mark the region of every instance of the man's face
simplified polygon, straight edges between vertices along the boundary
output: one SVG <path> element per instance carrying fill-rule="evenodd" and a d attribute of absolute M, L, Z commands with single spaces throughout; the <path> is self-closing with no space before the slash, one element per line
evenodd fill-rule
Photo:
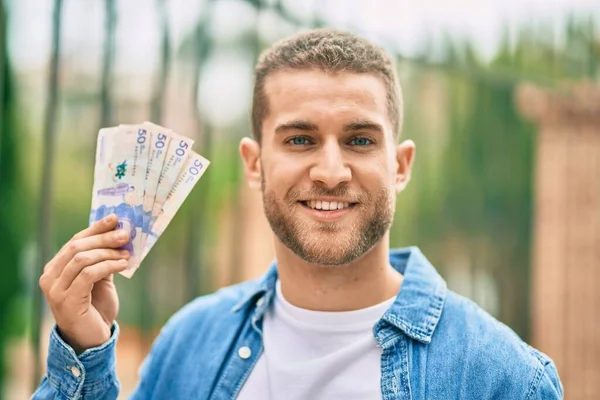
<path fill-rule="evenodd" d="M 261 182 L 265 213 L 273 231 L 280 241 L 306 262 L 323 265 L 339 265 L 348 263 L 362 256 L 386 235 L 393 220 L 395 205 L 395 195 L 398 188 L 398 152 L 387 111 L 386 90 L 383 81 L 374 75 L 349 73 L 327 74 L 318 70 L 284 70 L 267 77 L 265 88 L 270 112 L 263 122 L 260 156 Z"/>

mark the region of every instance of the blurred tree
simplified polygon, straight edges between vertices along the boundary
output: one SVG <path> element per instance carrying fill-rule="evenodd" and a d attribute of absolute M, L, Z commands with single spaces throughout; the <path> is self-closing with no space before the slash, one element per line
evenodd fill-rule
<path fill-rule="evenodd" d="M 24 246 L 25 232 L 24 233 L 26 202 L 22 184 L 19 180 L 20 175 L 19 154 L 21 144 L 17 138 L 21 137 L 16 115 L 16 102 L 7 46 L 7 13 L 4 3 L 0 0 L 0 266 L 0 336 L 0 399 L 3 395 L 3 384 L 6 372 L 4 360 L 6 340 L 9 335 L 21 330 L 23 326 L 16 326 L 18 320 L 15 319 L 14 304 L 21 286 L 20 277 L 18 273 L 21 253 Z"/>
<path fill-rule="evenodd" d="M 158 125 L 162 124 L 166 94 L 167 85 L 171 63 L 170 29 L 168 11 L 166 7 L 165 0 L 156 0 L 156 9 L 160 23 L 161 38 L 160 51 L 159 68 L 158 75 L 154 83 L 154 88 L 150 105 L 150 120 Z M 155 268 L 153 268 L 154 260 L 151 256 L 145 262 L 145 267 L 139 269 L 137 279 L 137 284 L 141 286 L 140 297 L 138 302 L 140 323 L 145 344 L 149 345 L 151 341 L 150 332 L 153 326 L 155 320 L 153 300 L 153 282 L 152 277 L 154 276 Z"/>
<path fill-rule="evenodd" d="M 564 79 L 595 79 L 598 75 L 598 62 L 600 58 L 594 25 L 590 20 L 572 20 L 566 31 L 566 46 L 559 46 L 544 27 L 524 26 L 511 44 L 507 33 L 497 54 L 489 64 L 479 60 L 469 44 L 445 41 L 441 59 L 432 65 L 425 56 L 416 60 L 401 59 L 400 67 L 410 66 L 411 79 L 404 82 L 407 101 L 407 119 L 405 129 L 420 144 L 413 182 L 406 195 L 400 197 L 400 217 L 394 228 L 393 243 L 410 242 L 422 245 L 447 278 L 464 266 L 468 272 L 463 293 L 481 303 L 487 295 L 481 284 L 480 276 L 492 277 L 497 296 L 496 305 L 489 310 L 524 338 L 529 336 L 529 285 L 532 214 L 532 180 L 536 138 L 532 126 L 519 116 L 513 106 L 513 91 L 516 83 L 531 79 L 549 86 L 557 86 Z M 427 95 L 433 90 L 437 95 L 432 98 Z M 437 127 L 432 120 L 441 120 Z"/>
<path fill-rule="evenodd" d="M 60 34 L 61 30 L 62 0 L 54 0 L 52 31 L 52 48 L 48 81 L 48 89 L 44 127 L 43 160 L 40 188 L 39 208 L 38 252 L 36 273 L 34 275 L 36 284 L 43 271 L 43 267 L 50 259 L 52 233 L 51 224 L 52 186 L 54 159 L 55 134 L 59 87 Z M 32 343 L 35 357 L 34 364 L 34 380 L 32 384 L 33 388 L 37 387 L 41 379 L 40 338 L 42 311 L 44 302 L 40 290 L 34 290 L 34 300 L 32 320 Z"/>
<path fill-rule="evenodd" d="M 155 81 L 155 87 L 151 102 L 151 109 L 150 113 L 152 121 L 160 124 L 162 120 L 164 107 L 165 93 L 171 65 L 171 53 L 170 30 L 168 11 L 166 7 L 165 0 L 156 0 L 157 13 L 159 17 L 161 34 L 160 55 L 159 71 L 157 79 Z"/>
<path fill-rule="evenodd" d="M 190 194 L 188 202 L 194 205 L 187 214 L 187 223 L 186 252 L 184 264 L 184 275 L 186 279 L 186 289 L 185 298 L 187 302 L 199 295 L 211 292 L 213 288 L 209 266 L 212 262 L 207 254 L 208 247 L 207 242 L 210 236 L 210 229 L 213 225 L 207 222 L 209 211 L 206 195 L 200 195 L 200 190 L 197 189 Z M 212 137 L 213 131 L 201 112 L 199 103 L 200 99 L 200 81 L 202 72 L 211 53 L 213 45 L 212 40 L 208 32 L 210 20 L 214 4 L 214 0 L 210 0 L 204 3 L 204 9 L 193 33 L 190 37 L 193 44 L 191 44 L 192 82 L 193 86 L 191 102 L 194 106 L 196 126 L 201 135 L 200 147 L 199 152 L 208 159 L 212 161 Z M 202 189 L 202 193 L 211 194 L 210 179 L 212 169 L 209 168 L 199 185 Z"/>
<path fill-rule="evenodd" d="M 101 90 L 100 98 L 101 104 L 101 115 L 100 128 L 105 127 L 112 126 L 113 122 L 111 93 L 112 85 L 112 76 L 115 52 L 115 32 L 117 21 L 117 16 L 115 4 L 115 0 L 105 0 L 105 32 L 104 53 L 102 65 Z"/>

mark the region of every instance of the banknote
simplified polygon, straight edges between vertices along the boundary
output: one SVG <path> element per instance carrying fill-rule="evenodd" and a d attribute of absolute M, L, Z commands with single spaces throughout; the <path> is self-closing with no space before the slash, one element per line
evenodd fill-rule
<path fill-rule="evenodd" d="M 195 140 L 171 132 L 172 138 L 168 147 L 166 157 L 159 177 L 151 216 L 149 224 L 151 226 L 159 215 L 169 194 L 176 182 L 183 168 L 189 153 Z"/>
<path fill-rule="evenodd" d="M 143 198 L 149 150 L 149 137 L 147 129 L 139 125 L 119 125 L 119 127 L 104 128 L 100 130 L 98 137 L 94 173 L 94 183 L 92 197 L 92 205 L 90 215 L 90 224 L 114 212 L 118 217 L 118 228 L 128 230 L 130 234 L 130 241 L 123 248 L 129 251 L 130 255 L 128 270 L 135 270 L 141 261 L 141 254 L 143 249 L 141 241 L 141 233 L 143 225 Z"/>
<path fill-rule="evenodd" d="M 188 195 L 206 170 L 210 163 L 209 161 L 200 155 L 190 150 L 189 155 L 181 172 L 168 194 L 160 212 L 151 228 L 151 232 L 148 236 L 144 250 L 142 255 L 142 259 L 146 256 L 160 237 L 181 206 Z"/>
<path fill-rule="evenodd" d="M 90 224 L 112 213 L 118 215 L 118 224 L 116 229 L 125 229 L 130 232 L 130 241 L 124 247 L 131 255 L 127 270 L 120 273 L 130 279 L 145 257 L 163 233 L 184 201 L 209 165 L 209 161 L 192 150 L 193 140 L 177 134 L 170 129 L 148 122 L 136 125 L 123 125 L 101 129 L 98 135 L 91 211 L 89 220 Z"/>
<path fill-rule="evenodd" d="M 143 207 L 143 222 L 141 243 L 142 249 L 145 245 L 146 239 L 150 229 L 152 213 L 160 176 L 166 159 L 168 147 L 172 138 L 173 132 L 169 129 L 146 121 L 141 125 L 148 130 L 150 135 L 150 145 L 145 181 Z"/>

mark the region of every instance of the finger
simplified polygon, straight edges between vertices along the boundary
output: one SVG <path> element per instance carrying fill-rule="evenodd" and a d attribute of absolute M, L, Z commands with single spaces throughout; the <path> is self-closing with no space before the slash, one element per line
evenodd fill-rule
<path fill-rule="evenodd" d="M 129 252 L 126 250 L 120 250 L 103 248 L 101 249 L 94 249 L 77 253 L 66 266 L 57 280 L 56 284 L 58 289 L 66 290 L 83 269 L 106 260 L 118 260 L 123 259 L 127 260 L 129 257 Z"/>
<path fill-rule="evenodd" d="M 127 268 L 128 264 L 127 260 L 122 259 L 120 260 L 106 260 L 83 269 L 73 281 L 72 285 L 68 289 L 71 295 L 78 297 L 84 297 L 90 294 L 94 284 L 99 281 L 108 277 L 113 274 L 121 272 Z"/>
<path fill-rule="evenodd" d="M 44 272 L 48 272 L 56 267 L 57 265 L 62 266 L 69 262 L 72 257 L 68 250 L 69 246 L 75 241 L 83 238 L 92 236 L 113 230 L 117 226 L 118 219 L 115 214 L 111 214 L 95 222 L 90 226 L 74 235 L 72 239 L 67 242 L 59 251 L 56 255 L 44 268 Z M 60 275 L 60 271 L 50 274 L 56 277 Z"/>
<path fill-rule="evenodd" d="M 87 228 L 74 235 L 73 239 L 80 239 L 86 237 L 92 236 L 110 231 L 110 230 L 114 229 L 117 224 L 118 220 L 117 216 L 115 214 L 111 214 L 95 222 Z"/>
<path fill-rule="evenodd" d="M 54 266 L 48 272 L 48 278 L 54 280 L 58 278 L 66 266 L 73 258 L 78 253 L 94 249 L 107 248 L 117 248 L 126 244 L 129 240 L 129 232 L 122 230 L 115 230 L 70 241 L 60 253 Z"/>

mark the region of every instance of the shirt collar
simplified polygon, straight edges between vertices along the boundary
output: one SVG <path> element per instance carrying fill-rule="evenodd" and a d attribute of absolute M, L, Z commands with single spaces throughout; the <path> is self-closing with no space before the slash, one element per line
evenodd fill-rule
<path fill-rule="evenodd" d="M 378 341 L 382 343 L 391 337 L 394 333 L 382 328 L 387 323 L 400 330 L 410 337 L 424 343 L 430 343 L 435 329 L 440 319 L 447 290 L 446 283 L 436 270 L 417 247 L 408 247 L 390 251 L 390 264 L 404 276 L 401 288 L 395 301 L 374 328 L 374 332 Z M 277 277 L 277 265 L 274 261 L 268 270 L 262 277 L 255 281 L 257 285 L 249 292 L 231 309 L 236 312 L 251 302 L 257 305 L 255 319 L 261 318 L 275 294 Z"/>
<path fill-rule="evenodd" d="M 390 263 L 398 271 L 403 274 L 403 282 L 396 300 L 374 329 L 376 337 L 381 344 L 391 333 L 383 329 L 384 321 L 401 330 L 408 336 L 423 343 L 430 343 L 435 329 L 440 319 L 447 291 L 446 283 L 427 259 L 417 247 L 411 247 L 390 251 Z"/>

